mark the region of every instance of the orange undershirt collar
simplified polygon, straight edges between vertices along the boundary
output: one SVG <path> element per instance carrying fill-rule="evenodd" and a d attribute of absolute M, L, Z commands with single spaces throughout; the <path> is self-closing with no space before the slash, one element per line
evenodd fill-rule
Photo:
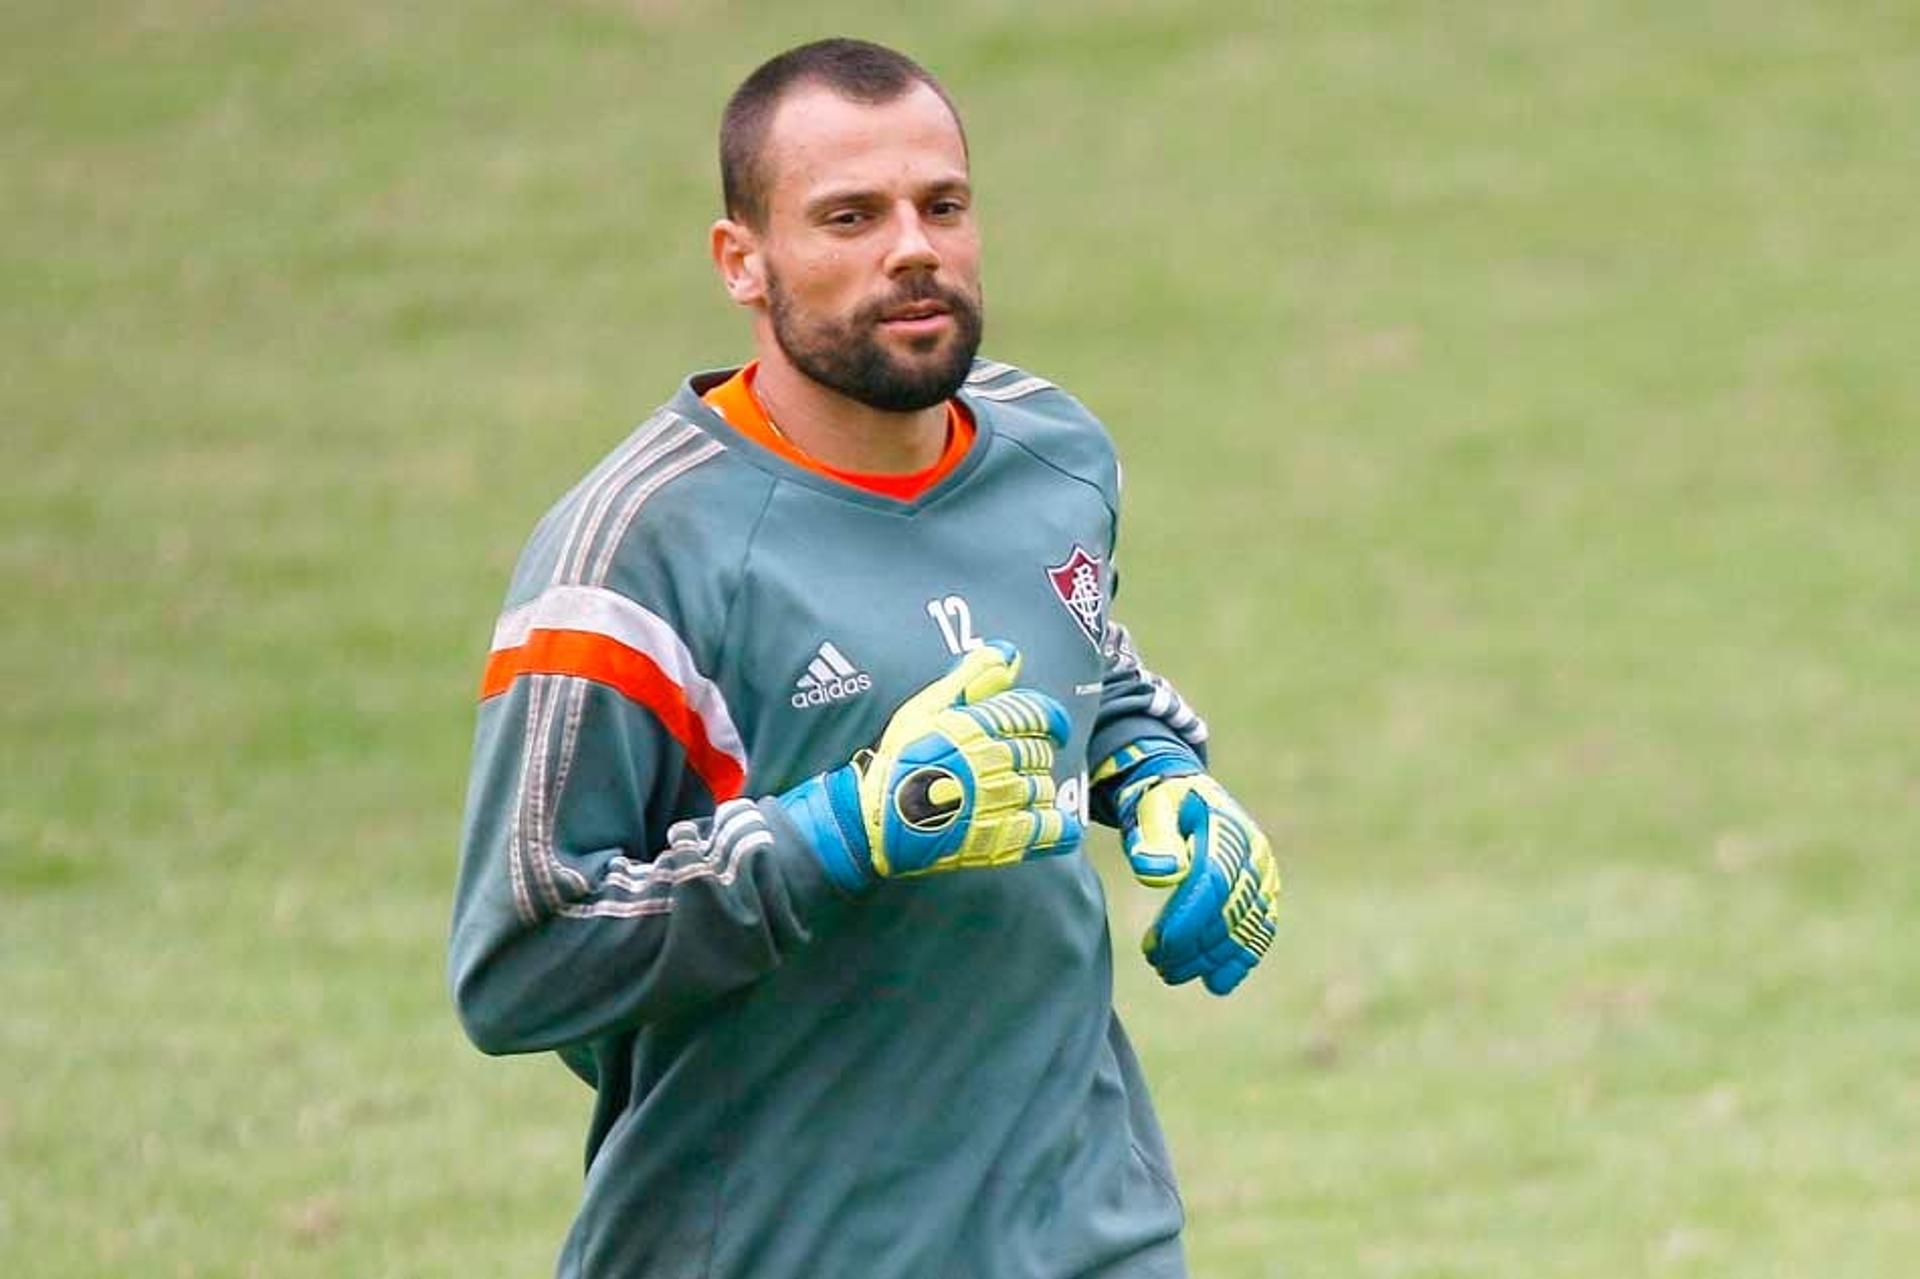
<path fill-rule="evenodd" d="M 956 468 L 970 447 L 977 431 L 970 414 L 957 400 L 948 400 L 947 442 L 941 456 L 927 469 L 907 474 L 884 474 L 850 471 L 823 463 L 777 432 L 751 386 L 758 369 L 755 361 L 703 395 L 703 401 L 743 435 L 796 465 L 839 482 L 900 501 L 913 501 L 931 489 Z"/>

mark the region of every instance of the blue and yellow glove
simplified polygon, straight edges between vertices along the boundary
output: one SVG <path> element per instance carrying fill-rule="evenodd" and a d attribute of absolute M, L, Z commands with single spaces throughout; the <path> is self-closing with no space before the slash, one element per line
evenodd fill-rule
<path fill-rule="evenodd" d="M 1075 849 L 1083 834 L 1079 817 L 1055 806 L 1056 788 L 1051 772 L 1056 750 L 1066 743 L 1071 727 L 1063 706 L 1042 691 L 1015 687 L 1021 658 L 1011 644 L 993 641 L 964 655 L 946 674 L 900 705 L 873 751 L 862 751 L 848 764 L 805 781 L 777 798 L 815 849 L 833 882 L 852 893 L 866 890 L 880 880 L 974 867 L 1004 865 Z"/>
<path fill-rule="evenodd" d="M 1200 759 L 1183 745 L 1168 739 L 1157 739 L 1125 747 L 1094 770 L 1093 784 L 1108 791 L 1130 865 L 1141 884 L 1174 890 L 1143 939 L 1144 955 L 1167 983 L 1176 985 L 1199 977 L 1216 996 L 1230 993 L 1261 959 L 1277 931 L 1281 883 L 1269 842 L 1252 818 L 1204 769 Z"/>

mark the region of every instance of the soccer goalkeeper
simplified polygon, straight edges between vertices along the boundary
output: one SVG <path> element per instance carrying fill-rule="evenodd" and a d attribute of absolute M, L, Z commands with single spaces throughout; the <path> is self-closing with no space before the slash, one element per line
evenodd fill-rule
<path fill-rule="evenodd" d="M 976 357 L 981 331 L 979 248 L 965 144 L 951 102 L 921 67 L 873 44 L 832 40 L 790 51 L 754 72 L 729 102 L 720 138 L 725 212 L 709 245 L 726 292 L 752 316 L 755 360 L 691 378 L 539 523 L 516 569 L 483 678 L 449 958 L 454 995 L 468 1033 L 489 1053 L 556 1051 L 595 1091 L 583 1200 L 558 1264 L 563 1277 L 1155 1279 L 1184 1275 L 1182 1203 L 1138 1065 L 1114 1009 L 1103 884 L 1080 846 L 1088 819 L 1116 826 L 1134 875 L 1165 895 L 1143 949 L 1163 978 L 1231 992 L 1273 941 L 1280 888 L 1267 839 L 1206 769 L 1206 727 L 1166 682 L 1144 668 L 1111 612 L 1120 479 L 1108 436 L 1079 403 L 1044 379 Z"/>

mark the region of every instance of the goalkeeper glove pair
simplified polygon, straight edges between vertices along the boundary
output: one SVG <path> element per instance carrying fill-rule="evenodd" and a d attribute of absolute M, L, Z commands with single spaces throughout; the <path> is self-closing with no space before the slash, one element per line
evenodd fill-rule
<path fill-rule="evenodd" d="M 1061 703 L 1041 691 L 1015 687 L 1021 659 L 1012 645 L 995 640 L 967 653 L 948 673 L 907 700 L 894 714 L 875 749 L 862 752 L 846 765 L 808 780 L 777 797 L 820 858 L 830 879 L 848 892 L 862 892 L 883 879 L 983 866 L 999 866 L 1073 850 L 1083 834 L 1080 818 L 1055 806 L 1056 788 L 1051 772 L 1056 750 L 1065 745 L 1071 726 Z"/>
<path fill-rule="evenodd" d="M 1230 993 L 1262 958 L 1277 931 L 1281 882 L 1268 840 L 1245 810 L 1206 772 L 1200 758 L 1180 742 L 1155 737 L 1126 746 L 1095 769 L 1092 783 L 1112 806 L 1131 868 L 1141 884 L 1173 891 L 1143 940 L 1144 955 L 1166 982 L 1176 985 L 1198 977 L 1216 996 Z"/>
<path fill-rule="evenodd" d="M 1057 807 L 1051 767 L 1071 728 L 1058 701 L 1037 690 L 1015 687 L 1020 659 L 1013 646 L 996 641 L 968 653 L 948 673 L 905 702 L 891 719 L 877 747 L 780 795 L 779 801 L 815 851 L 831 880 L 847 892 L 861 893 L 882 880 L 972 867 L 999 866 L 1071 851 L 1084 834 L 1078 816 Z M 1170 985 L 1200 978 L 1212 993 L 1223 995 L 1235 988 L 1264 954 L 1277 930 L 1280 881 L 1267 838 L 1184 744 L 1156 737 L 1123 748 L 1094 771 L 1092 782 L 1113 811 L 1136 879 L 1173 892 L 1142 942 L 1147 959 Z"/>

